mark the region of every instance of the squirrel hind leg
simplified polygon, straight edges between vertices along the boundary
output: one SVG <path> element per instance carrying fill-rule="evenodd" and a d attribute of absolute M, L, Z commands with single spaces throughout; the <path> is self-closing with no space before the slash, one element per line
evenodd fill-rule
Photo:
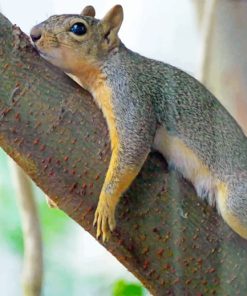
<path fill-rule="evenodd" d="M 217 208 L 219 212 L 227 224 L 238 234 L 245 239 L 247 239 L 247 214 L 246 210 L 247 204 L 247 189 L 243 191 L 243 188 L 236 190 L 229 188 L 223 183 L 218 183 L 217 204 Z"/>
<path fill-rule="evenodd" d="M 246 210 L 247 206 L 247 185 L 244 189 L 242 184 L 238 184 L 238 186 L 232 186 L 239 189 L 237 190 L 233 188 L 229 189 L 229 186 L 225 183 L 217 179 L 203 163 L 193 151 L 179 138 L 169 134 L 165 127 L 160 126 L 156 133 L 154 141 L 153 148 L 163 154 L 168 163 L 173 166 L 188 180 L 192 182 L 199 197 L 207 200 L 210 205 L 215 206 L 227 224 L 237 233 L 244 238 L 247 239 L 247 214 Z"/>
<path fill-rule="evenodd" d="M 218 212 L 231 229 L 242 237 L 242 238 L 247 239 L 247 214 L 246 210 L 247 206 L 247 188 L 246 190 L 240 189 L 241 192 L 237 192 L 229 188 L 227 184 L 216 179 L 212 180 L 210 177 L 207 181 L 201 184 L 197 183 L 195 187 L 198 195 L 199 196 L 204 199 L 206 199 L 211 206 L 216 206 Z M 246 197 L 242 199 L 241 196 Z"/>

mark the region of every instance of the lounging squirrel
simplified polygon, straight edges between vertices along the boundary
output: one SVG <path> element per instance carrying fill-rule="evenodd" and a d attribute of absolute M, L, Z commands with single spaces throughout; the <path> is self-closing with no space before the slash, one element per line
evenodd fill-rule
<path fill-rule="evenodd" d="M 97 226 L 97 237 L 102 236 L 103 241 L 108 239 L 116 224 L 114 215 L 116 207 L 122 194 L 127 190 L 141 169 L 151 149 L 159 151 L 171 166 L 175 167 L 184 177 L 192 182 L 198 195 L 203 199 L 207 200 L 210 205 L 215 206 L 227 224 L 242 237 L 247 239 L 247 142 L 246 137 L 239 126 L 233 118 L 213 95 L 198 81 L 186 73 L 170 65 L 144 57 L 126 48 L 119 38 L 118 33 L 123 20 L 123 10 L 120 5 L 116 5 L 100 20 L 95 18 L 95 9 L 91 6 L 87 6 L 80 15 L 64 15 L 52 16 L 32 29 L 30 34 L 35 47 L 44 58 L 67 73 L 74 75 L 83 87 L 89 91 L 105 117 L 109 131 L 112 153 L 109 166 L 99 199 L 94 222 Z"/>

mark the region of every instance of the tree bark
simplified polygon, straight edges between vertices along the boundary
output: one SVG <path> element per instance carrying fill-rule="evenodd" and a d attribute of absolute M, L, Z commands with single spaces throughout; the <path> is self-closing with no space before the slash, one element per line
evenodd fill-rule
<path fill-rule="evenodd" d="M 110 148 L 108 134 L 105 122 L 101 113 L 95 105 L 90 95 L 58 70 L 40 58 L 30 45 L 29 41 L 19 29 L 11 25 L 7 19 L 0 16 L 0 145 L 31 177 L 50 197 L 59 207 L 95 237 L 95 230 L 92 225 L 98 198 L 110 158 Z M 135 181 L 123 197 L 116 213 L 117 227 L 108 243 L 103 245 L 138 278 L 155 295 L 196 295 L 217 293 L 217 295 L 240 295 L 246 288 L 247 242 L 232 232 L 214 210 L 198 199 L 192 186 L 174 171 L 168 171 L 164 159 L 156 153 L 152 153 Z"/>

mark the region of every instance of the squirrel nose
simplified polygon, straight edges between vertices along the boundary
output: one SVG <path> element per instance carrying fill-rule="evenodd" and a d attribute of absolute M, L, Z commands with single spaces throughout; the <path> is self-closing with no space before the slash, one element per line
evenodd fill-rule
<path fill-rule="evenodd" d="M 42 36 L 42 32 L 40 28 L 37 26 L 36 26 L 32 28 L 30 34 L 30 36 L 32 40 L 34 43 L 38 41 L 41 37 Z"/>

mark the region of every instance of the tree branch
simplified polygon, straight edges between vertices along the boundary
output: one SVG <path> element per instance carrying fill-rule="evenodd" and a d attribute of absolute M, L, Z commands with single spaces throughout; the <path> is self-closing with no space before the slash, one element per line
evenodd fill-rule
<path fill-rule="evenodd" d="M 92 225 L 94 213 L 110 157 L 110 148 L 107 129 L 101 113 L 94 104 L 89 94 L 83 90 L 62 73 L 41 59 L 32 48 L 24 34 L 10 24 L 5 18 L 1 15 L 0 53 L 0 145 L 31 177 L 49 196 L 58 206 L 94 236 L 95 230 Z M 232 294 L 236 295 L 246 288 L 247 243 L 231 231 L 213 209 L 207 206 L 197 198 L 191 185 L 173 171 L 168 172 L 165 162 L 160 155 L 153 153 L 148 159 L 136 180 L 122 199 L 117 211 L 117 228 L 112 237 L 105 247 L 134 274 L 135 274 L 154 295 L 178 294 L 189 295 L 213 293 Z"/>

